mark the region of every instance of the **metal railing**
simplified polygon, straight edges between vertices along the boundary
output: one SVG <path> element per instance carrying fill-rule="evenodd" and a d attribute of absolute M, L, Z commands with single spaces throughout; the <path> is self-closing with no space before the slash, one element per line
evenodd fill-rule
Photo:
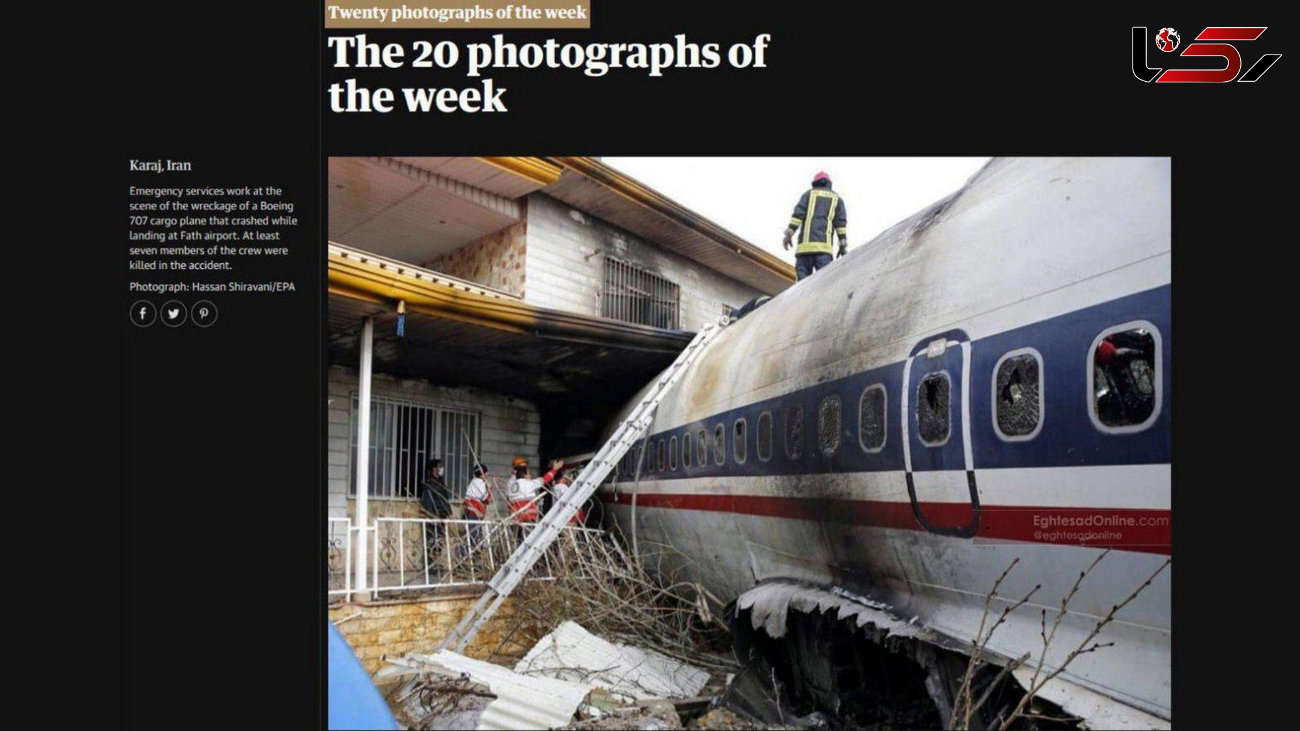
<path fill-rule="evenodd" d="M 457 587 L 480 586 L 492 578 L 502 562 L 510 556 L 536 525 L 506 520 L 477 521 L 452 519 L 386 518 L 380 517 L 371 528 L 372 565 L 368 585 L 375 594 Z M 588 554 L 604 531 L 568 525 L 557 541 L 537 563 L 527 579 L 534 580 L 551 580 L 565 561 L 564 552 L 577 550 Z"/>
<path fill-rule="evenodd" d="M 350 599 L 352 588 L 352 546 L 355 540 L 355 531 L 350 518 L 328 518 L 326 544 L 328 573 L 327 596 L 341 595 L 346 599 Z"/>

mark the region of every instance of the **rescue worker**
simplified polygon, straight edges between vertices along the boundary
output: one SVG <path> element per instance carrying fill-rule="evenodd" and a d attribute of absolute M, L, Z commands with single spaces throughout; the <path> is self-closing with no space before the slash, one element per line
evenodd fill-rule
<path fill-rule="evenodd" d="M 554 497 L 557 502 L 563 499 L 570 489 L 572 484 L 572 477 L 566 472 L 558 476 L 554 489 Z M 580 506 L 576 513 L 569 519 L 569 525 L 583 526 L 586 522 L 586 513 L 584 508 Z"/>
<path fill-rule="evenodd" d="M 507 483 L 506 490 L 511 512 L 516 522 L 523 523 L 533 523 L 537 521 L 539 512 L 538 503 L 542 489 L 550 485 L 563 465 L 563 460 L 552 460 L 549 471 L 540 478 L 534 478 L 529 475 L 527 459 L 521 456 L 515 458 L 512 462 L 514 474 Z"/>
<path fill-rule="evenodd" d="M 792 237 L 796 231 L 801 229 L 796 250 L 796 263 L 797 279 L 801 280 L 832 263 L 833 237 L 837 236 L 839 240 L 837 255 L 844 256 L 847 252 L 846 208 L 843 200 L 833 191 L 830 176 L 824 171 L 814 175 L 811 188 L 803 194 L 795 208 L 784 236 L 783 245 L 786 250 L 790 250 L 794 244 Z"/>
<path fill-rule="evenodd" d="M 468 484 L 465 490 L 464 519 L 468 521 L 486 521 L 488 506 L 491 501 L 491 492 L 486 481 L 489 470 L 485 465 L 476 464 L 473 471 L 473 478 Z M 467 531 L 470 545 L 475 547 L 478 543 L 482 532 L 483 524 L 476 522 L 467 523 Z"/>
<path fill-rule="evenodd" d="M 442 461 L 437 458 L 430 458 L 426 463 L 425 477 L 418 486 L 418 495 L 421 507 L 434 518 L 444 520 L 451 516 L 451 494 L 443 479 L 442 472 Z M 426 549 L 430 555 L 434 554 L 442 544 L 442 536 L 445 525 L 441 522 L 432 522 L 426 532 Z"/>
<path fill-rule="evenodd" d="M 451 494 L 443 479 L 442 462 L 439 458 L 432 458 L 426 461 L 425 477 L 418 485 L 418 495 L 420 503 L 425 510 L 436 518 L 444 519 L 449 517 L 451 513 Z"/>

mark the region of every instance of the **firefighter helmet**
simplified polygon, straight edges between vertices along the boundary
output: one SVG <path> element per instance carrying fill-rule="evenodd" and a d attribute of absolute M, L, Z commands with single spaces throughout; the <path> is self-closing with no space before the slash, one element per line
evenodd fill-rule
<path fill-rule="evenodd" d="M 528 467 L 528 460 L 522 456 L 518 456 L 513 459 L 512 463 L 512 467 L 517 468 L 524 468 Z"/>
<path fill-rule="evenodd" d="M 819 171 L 814 177 L 812 181 L 813 184 L 817 184 L 818 182 L 825 181 L 830 182 L 830 176 L 824 171 Z"/>

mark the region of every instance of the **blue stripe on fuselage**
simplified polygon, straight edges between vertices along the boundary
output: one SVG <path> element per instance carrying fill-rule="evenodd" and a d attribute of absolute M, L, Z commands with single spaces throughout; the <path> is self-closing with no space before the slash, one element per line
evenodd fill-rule
<path fill-rule="evenodd" d="M 971 434 L 975 468 L 1046 467 L 1169 463 L 1170 459 L 1171 358 L 1170 285 L 1166 285 L 972 341 L 971 350 Z M 656 460 L 642 470 L 642 479 L 660 480 L 718 476 L 785 475 L 904 470 L 899 411 L 903 363 L 898 362 L 739 407 L 650 436 L 647 451 L 657 457 L 660 439 L 667 448 L 675 435 L 677 469 L 658 470 Z M 1149 320 L 1159 331 L 1162 350 L 1162 404 L 1156 420 L 1143 431 L 1126 434 L 1104 433 L 1095 427 L 1089 415 L 1087 371 L 1091 363 L 1090 344 L 1103 329 L 1135 320 Z M 992 402 L 993 367 L 1004 353 L 1031 346 L 1042 355 L 1044 413 L 1041 430 L 1033 440 L 1007 443 L 998 437 L 993 427 Z M 865 389 L 880 382 L 887 391 L 886 445 L 877 453 L 866 452 L 859 444 L 859 402 Z M 837 395 L 840 403 L 840 446 L 831 454 L 821 453 L 818 437 L 819 410 L 824 399 Z M 682 464 L 682 437 L 689 434 L 697 444 L 699 431 L 705 430 L 708 462 L 702 467 L 693 448 L 691 466 Z M 773 445 L 766 461 L 760 459 L 756 449 L 760 414 L 771 412 Z M 785 450 L 786 418 L 802 409 L 798 458 L 791 458 Z M 733 443 L 737 419 L 745 419 L 745 462 L 736 460 Z M 714 453 L 714 429 L 723 424 L 726 459 L 719 466 Z M 916 399 L 913 394 L 909 407 L 914 427 Z M 635 464 L 630 456 L 624 459 L 624 470 Z M 925 471 L 925 465 L 913 463 L 914 470 Z M 955 430 L 951 439 L 961 440 Z"/>

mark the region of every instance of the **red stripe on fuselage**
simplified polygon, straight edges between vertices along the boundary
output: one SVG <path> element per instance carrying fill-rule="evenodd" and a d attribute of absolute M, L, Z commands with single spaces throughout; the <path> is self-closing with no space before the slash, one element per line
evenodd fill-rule
<path fill-rule="evenodd" d="M 1167 509 L 1037 506 L 981 505 L 979 528 L 974 541 L 1011 541 L 1084 546 L 1169 555 L 1171 551 L 1171 511 Z M 911 504 L 906 502 L 780 497 L 775 496 L 642 493 L 636 499 L 640 507 L 722 512 L 788 519 L 920 531 L 926 530 L 916 519 Z M 925 502 L 920 505 L 923 514 L 932 525 L 961 525 L 969 522 L 971 510 L 970 504 Z M 632 495 L 620 492 L 616 499 L 604 492 L 603 501 L 631 505 Z"/>

